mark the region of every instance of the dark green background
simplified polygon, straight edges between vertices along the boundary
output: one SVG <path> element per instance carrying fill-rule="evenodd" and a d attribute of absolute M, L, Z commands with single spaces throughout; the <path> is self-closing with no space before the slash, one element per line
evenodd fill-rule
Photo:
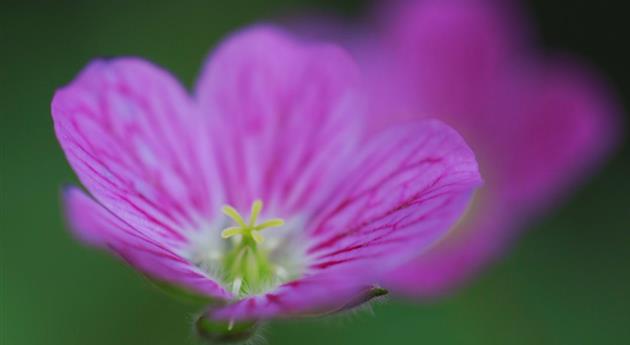
<path fill-rule="evenodd" d="M 60 185 L 75 180 L 54 138 L 49 110 L 53 89 L 68 82 L 90 59 L 99 56 L 138 55 L 153 60 L 177 74 L 187 85 L 191 85 L 206 53 L 218 39 L 239 26 L 305 6 L 329 10 L 352 16 L 359 12 L 361 2 L 309 1 L 233 1 L 186 3 L 174 1 L 132 2 L 17 2 L 0 4 L 0 114 L 1 118 L 0 263 L 0 341 L 1 345 L 66 344 L 191 344 L 190 320 L 196 309 L 178 303 L 148 286 L 137 274 L 108 255 L 87 249 L 73 241 L 65 229 L 59 202 Z M 579 190 L 574 198 L 536 224 L 508 256 L 464 290 L 451 298 L 423 305 L 393 300 L 374 307 L 374 314 L 367 312 L 330 319 L 272 323 L 265 332 L 270 344 L 607 344 L 630 343 L 630 167 L 627 148 L 621 149 L 601 173 Z M 629 94 L 627 23 L 620 5 L 616 9 L 606 2 L 540 1 L 530 3 L 545 48 L 571 50 L 601 67 L 627 102 Z"/>

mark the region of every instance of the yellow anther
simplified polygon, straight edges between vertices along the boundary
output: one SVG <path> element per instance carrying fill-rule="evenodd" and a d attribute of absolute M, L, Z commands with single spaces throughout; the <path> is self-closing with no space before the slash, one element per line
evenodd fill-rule
<path fill-rule="evenodd" d="M 222 238 L 227 238 L 238 235 L 250 237 L 254 240 L 257 245 L 264 241 L 264 237 L 258 232 L 264 229 L 274 227 L 278 227 L 284 225 L 284 220 L 277 218 L 265 221 L 260 224 L 256 224 L 259 215 L 263 208 L 263 204 L 261 200 L 255 200 L 252 205 L 250 213 L 249 222 L 247 223 L 237 210 L 228 205 L 223 206 L 222 211 L 226 215 L 235 221 L 238 226 L 235 226 L 224 229 L 221 234 Z"/>

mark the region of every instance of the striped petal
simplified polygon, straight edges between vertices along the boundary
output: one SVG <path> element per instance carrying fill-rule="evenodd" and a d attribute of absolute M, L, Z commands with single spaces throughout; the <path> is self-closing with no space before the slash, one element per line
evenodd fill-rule
<path fill-rule="evenodd" d="M 451 226 L 461 214 L 475 188 L 482 183 L 473 153 L 457 133 L 438 121 L 427 120 L 390 129 L 369 143 L 349 175 L 339 186 L 333 202 L 329 202 L 310 224 L 310 235 L 313 242 L 308 252 L 313 257 L 312 266 L 315 270 L 323 270 L 357 261 L 364 265 L 368 261 L 378 262 L 369 270 L 384 272 L 423 250 L 445 235 Z"/>
<path fill-rule="evenodd" d="M 308 224 L 310 266 L 304 279 L 286 284 L 270 294 L 251 298 L 217 311 L 217 317 L 232 318 L 246 318 L 269 317 L 273 315 L 302 314 L 345 305 L 356 298 L 360 291 L 378 281 L 393 268 L 424 251 L 445 235 L 461 214 L 474 190 L 481 182 L 474 156 L 459 135 L 446 126 L 436 121 L 427 120 L 402 127 L 392 128 L 367 144 L 351 166 L 350 172 L 336 187 L 328 202 L 322 205 Z"/>
<path fill-rule="evenodd" d="M 110 61 L 94 61 L 69 85 L 57 91 L 52 102 L 52 113 L 57 137 L 71 165 L 86 188 L 100 203 L 125 221 L 147 222 L 147 231 L 166 242 L 181 243 L 186 241 L 185 231 L 198 227 L 200 216 L 207 217 L 216 212 L 220 191 L 213 178 L 211 156 L 207 139 L 199 125 L 200 118 L 185 91 L 169 74 L 148 62 L 132 58 L 123 58 Z"/>
<path fill-rule="evenodd" d="M 357 117 L 361 112 L 357 98 L 358 72 L 356 66 L 344 52 L 334 46 L 302 44 L 274 27 L 258 26 L 236 34 L 221 45 L 211 57 L 198 84 L 197 95 L 202 109 L 208 112 L 219 163 L 220 174 L 225 185 L 227 202 L 243 213 L 257 198 L 265 201 L 265 211 L 272 211 L 275 216 L 285 217 L 309 210 L 327 194 L 325 190 L 344 168 L 346 159 L 353 149 L 358 130 Z"/>
<path fill-rule="evenodd" d="M 124 220 L 105 208 L 76 187 L 69 187 L 64 194 L 64 199 L 68 217 L 71 227 L 80 238 L 96 245 L 104 246 L 113 251 L 135 268 L 157 281 L 175 285 L 198 294 L 214 298 L 227 299 L 230 295 L 222 287 L 210 278 L 202 271 L 178 254 L 176 249 L 164 244 L 152 237 L 146 223 L 140 221 Z"/>

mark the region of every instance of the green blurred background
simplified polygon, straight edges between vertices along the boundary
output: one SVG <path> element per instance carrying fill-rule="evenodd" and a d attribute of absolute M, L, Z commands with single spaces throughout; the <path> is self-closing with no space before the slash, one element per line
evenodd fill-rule
<path fill-rule="evenodd" d="M 60 209 L 59 194 L 61 184 L 75 180 L 54 137 L 48 106 L 55 88 L 68 82 L 91 59 L 98 56 L 138 55 L 154 61 L 177 74 L 187 85 L 191 85 L 205 55 L 218 39 L 241 25 L 307 8 L 329 11 L 352 18 L 365 7 L 365 2 L 305 1 L 229 1 L 181 2 L 175 1 L 127 2 L 65 1 L 0 3 L 0 216 L 0 341 L 1 345 L 60 344 L 194 344 L 190 324 L 195 308 L 177 302 L 155 290 L 129 268 L 107 255 L 79 246 L 66 231 Z M 265 331 L 269 344 L 613 344 L 630 343 L 630 157 L 628 147 L 622 148 L 597 176 L 575 193 L 575 197 L 534 226 L 508 256 L 461 292 L 449 298 L 423 305 L 393 300 L 374 306 L 374 311 L 330 319 L 272 323 Z M 606 2 L 539 1 L 528 3 L 545 48 L 567 50 L 587 58 L 608 75 L 625 103 L 629 100 L 630 79 L 623 2 L 616 9 Z"/>

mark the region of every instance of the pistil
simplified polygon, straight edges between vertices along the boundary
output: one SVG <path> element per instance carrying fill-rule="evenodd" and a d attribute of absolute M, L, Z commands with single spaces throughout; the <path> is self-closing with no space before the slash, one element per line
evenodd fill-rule
<path fill-rule="evenodd" d="M 257 200 L 252 204 L 250 216 L 247 222 L 233 207 L 227 205 L 221 210 L 237 224 L 222 231 L 221 236 L 225 239 L 238 236 L 238 241 L 224 258 L 224 263 L 226 279 L 232 286 L 232 292 L 235 297 L 243 295 L 259 293 L 269 284 L 273 284 L 276 277 L 276 267 L 269 261 L 267 251 L 259 245 L 264 242 L 264 238 L 259 232 L 265 229 L 282 226 L 285 222 L 281 219 L 272 219 L 256 224 L 263 207 L 262 200 Z"/>

